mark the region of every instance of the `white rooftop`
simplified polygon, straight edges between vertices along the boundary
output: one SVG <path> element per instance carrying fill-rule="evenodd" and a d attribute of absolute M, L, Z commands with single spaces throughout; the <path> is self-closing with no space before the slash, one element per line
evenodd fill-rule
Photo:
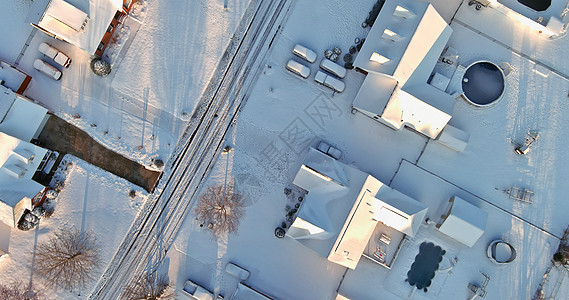
<path fill-rule="evenodd" d="M 15 137 L 24 141 L 31 141 L 39 131 L 43 125 L 44 120 L 47 116 L 47 109 L 24 98 L 16 94 L 12 91 L 0 85 L 0 131 L 11 136 Z"/>
<path fill-rule="evenodd" d="M 428 207 L 412 198 L 386 185 L 383 185 L 376 194 L 374 206 L 375 218 L 384 224 L 412 237 L 416 234 L 427 212 Z"/>
<path fill-rule="evenodd" d="M 52 34 L 82 49 L 91 54 L 94 54 L 117 11 L 122 9 L 122 0 L 70 0 L 67 2 L 63 0 L 39 0 L 34 3 L 35 4 L 27 18 L 30 23 L 35 24 Z"/>
<path fill-rule="evenodd" d="M 439 228 L 439 231 L 468 246 L 471 248 L 482 235 L 486 229 L 487 213 L 479 208 L 467 202 L 456 196 L 451 199 L 451 206 L 449 214 Z"/>

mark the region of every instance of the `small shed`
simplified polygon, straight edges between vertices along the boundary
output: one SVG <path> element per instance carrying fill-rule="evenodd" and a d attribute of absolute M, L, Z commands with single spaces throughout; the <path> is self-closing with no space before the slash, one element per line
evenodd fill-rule
<path fill-rule="evenodd" d="M 452 196 L 449 200 L 447 207 L 436 227 L 439 231 L 471 248 L 475 244 L 485 231 L 487 219 L 487 213 L 481 209 L 456 196 Z"/>

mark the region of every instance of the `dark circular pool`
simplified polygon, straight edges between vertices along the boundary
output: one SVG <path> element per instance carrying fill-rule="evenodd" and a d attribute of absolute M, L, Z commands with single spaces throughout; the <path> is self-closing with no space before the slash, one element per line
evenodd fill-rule
<path fill-rule="evenodd" d="M 491 104 L 502 96 L 505 86 L 504 74 L 498 66 L 490 62 L 484 61 L 480 61 L 469 66 L 463 76 L 462 85 L 462 89 L 466 97 L 472 104 L 480 106 L 486 106 Z"/>

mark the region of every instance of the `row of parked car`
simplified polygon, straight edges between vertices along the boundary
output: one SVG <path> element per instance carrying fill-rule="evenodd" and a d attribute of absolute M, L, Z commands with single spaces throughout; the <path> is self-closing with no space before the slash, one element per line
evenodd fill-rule
<path fill-rule="evenodd" d="M 328 87 L 336 92 L 342 92 L 345 88 L 345 84 L 339 78 L 344 78 L 347 72 L 345 68 L 326 58 L 323 58 L 320 64 L 320 68 L 326 71 L 330 74 L 318 70 L 315 76 L 315 81 L 323 85 Z M 304 78 L 309 78 L 311 71 L 309 67 L 292 59 L 286 64 L 286 69 Z M 292 49 L 293 54 L 310 63 L 314 63 L 317 58 L 317 54 L 313 51 L 299 44 L 298 44 Z"/>
<path fill-rule="evenodd" d="M 43 54 L 51 59 L 56 63 L 63 67 L 68 68 L 71 63 L 71 59 L 65 54 L 54 47 L 44 42 L 42 42 L 39 47 L 38 50 Z M 61 79 L 62 73 L 60 70 L 48 63 L 42 59 L 39 58 L 34 61 L 33 66 L 35 69 L 56 80 Z"/>

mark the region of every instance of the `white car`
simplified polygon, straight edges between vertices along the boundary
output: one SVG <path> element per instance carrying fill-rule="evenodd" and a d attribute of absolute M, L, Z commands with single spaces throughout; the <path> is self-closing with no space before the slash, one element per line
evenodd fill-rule
<path fill-rule="evenodd" d="M 328 59 L 324 58 L 321 62 L 320 66 L 323 70 L 327 71 L 336 76 L 340 78 L 344 78 L 345 77 L 347 72 L 345 68 L 332 61 Z"/>
<path fill-rule="evenodd" d="M 317 71 L 317 73 L 315 76 L 315 81 L 323 85 L 332 89 L 336 92 L 340 93 L 341 92 L 345 89 L 345 83 L 338 79 L 332 76 L 320 71 Z"/>
<path fill-rule="evenodd" d="M 286 69 L 304 78 L 308 78 L 310 75 L 310 68 L 304 65 L 293 60 L 289 60 L 286 66 Z"/>
<path fill-rule="evenodd" d="M 225 271 L 229 274 L 236 278 L 241 280 L 242 281 L 246 280 L 249 276 L 250 275 L 249 271 L 246 270 L 232 263 L 228 263 L 225 268 Z"/>
<path fill-rule="evenodd" d="M 302 58 L 310 63 L 314 63 L 315 62 L 317 58 L 317 54 L 313 51 L 299 44 L 296 44 L 292 52 L 297 56 Z"/>
<path fill-rule="evenodd" d="M 326 143 L 322 141 L 318 144 L 317 149 L 321 152 L 330 156 L 337 160 L 338 160 L 341 158 L 342 152 L 338 149 L 334 147 L 333 147 Z"/>
<path fill-rule="evenodd" d="M 46 62 L 40 59 L 36 59 L 33 64 L 33 67 L 37 70 L 43 73 L 56 80 L 60 80 L 62 73 L 56 68 L 52 66 Z"/>
<path fill-rule="evenodd" d="M 44 42 L 42 42 L 39 47 L 38 50 L 43 54 L 48 57 L 52 59 L 58 64 L 66 68 L 68 68 L 71 62 L 71 59 L 66 55 L 57 49 L 48 44 Z"/>

